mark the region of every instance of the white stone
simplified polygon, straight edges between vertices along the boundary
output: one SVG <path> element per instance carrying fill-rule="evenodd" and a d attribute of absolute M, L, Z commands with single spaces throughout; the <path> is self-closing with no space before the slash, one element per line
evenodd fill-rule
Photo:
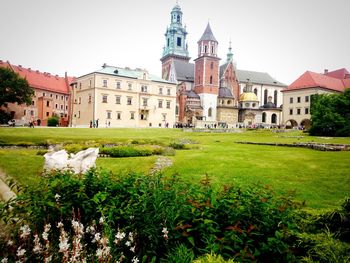
<path fill-rule="evenodd" d="M 62 170 L 60 169 L 66 170 L 68 169 L 73 171 L 76 173 L 83 173 L 90 169 L 90 168 L 95 167 L 95 163 L 98 156 L 99 148 L 88 148 L 87 150 L 81 151 L 76 154 L 72 154 L 69 156 L 65 150 L 59 150 L 61 151 L 47 153 L 44 155 L 45 159 L 44 170 L 56 170 L 54 169 Z"/>

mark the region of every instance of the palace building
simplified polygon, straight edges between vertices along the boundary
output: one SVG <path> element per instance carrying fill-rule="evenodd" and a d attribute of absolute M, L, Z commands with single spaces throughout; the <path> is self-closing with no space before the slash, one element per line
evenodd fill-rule
<path fill-rule="evenodd" d="M 148 71 L 143 69 L 134 69 L 109 66 L 105 64 L 100 69 L 85 75 L 78 77 L 76 82 L 72 86 L 72 101 L 73 115 L 71 125 L 74 127 L 90 127 L 98 125 L 98 127 L 173 127 L 175 123 L 176 89 L 175 84 L 148 73 Z"/>
<path fill-rule="evenodd" d="M 176 103 L 176 121 L 184 125 L 194 125 L 200 127 L 215 125 L 224 127 L 242 125 L 279 125 L 282 120 L 282 92 L 286 85 L 273 79 L 268 73 L 250 71 L 237 69 L 233 60 L 231 42 L 224 63 L 220 65 L 221 60 L 218 56 L 219 43 L 213 33 L 209 23 L 197 43 L 198 49 L 197 56 L 191 64 L 186 40 L 187 30 L 182 22 L 183 12 L 177 3 L 170 13 L 170 23 L 165 32 L 165 43 L 161 60 L 162 64 L 162 78 L 177 84 Z"/>
<path fill-rule="evenodd" d="M 4 110 L 10 112 L 12 118 L 16 120 L 16 123 L 23 125 L 27 124 L 31 121 L 35 121 L 37 125 L 41 125 L 46 126 L 49 118 L 55 116 L 59 118 L 59 124 L 62 126 L 68 126 L 71 108 L 70 107 L 70 97 L 69 84 L 74 81 L 74 77 L 68 77 L 66 73 L 64 77 L 62 77 L 45 72 L 41 72 L 38 70 L 34 70 L 30 68 L 26 68 L 21 65 L 14 65 L 7 61 L 7 62 L 0 60 L 0 67 L 6 67 L 17 73 L 28 81 L 29 86 L 33 89 L 35 94 L 30 105 L 28 106 L 24 104 L 10 103 L 7 106 Z"/>

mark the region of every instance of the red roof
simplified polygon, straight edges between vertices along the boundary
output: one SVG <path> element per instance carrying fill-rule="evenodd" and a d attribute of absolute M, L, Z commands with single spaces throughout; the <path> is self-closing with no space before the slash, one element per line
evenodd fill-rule
<path fill-rule="evenodd" d="M 331 90 L 340 92 L 344 91 L 345 87 L 344 79 L 340 79 L 321 74 L 309 71 L 307 71 L 302 75 L 284 90 L 285 91 L 295 90 L 302 89 L 318 87 Z"/>
<path fill-rule="evenodd" d="M 339 79 L 345 79 L 348 75 L 349 77 L 349 72 L 344 68 L 343 68 L 333 71 L 325 73 L 325 75 L 331 77 Z"/>
<path fill-rule="evenodd" d="M 13 65 L 8 62 L 4 62 L 0 60 L 0 67 L 6 67 L 11 69 L 22 77 L 26 79 L 31 87 L 43 90 L 66 94 L 69 94 L 69 85 L 74 78 L 65 76 L 66 77 L 60 77 L 57 75 L 53 75 L 49 73 L 45 72 L 41 72 L 37 70 L 33 70 L 29 68 L 25 68 L 20 65 Z"/>

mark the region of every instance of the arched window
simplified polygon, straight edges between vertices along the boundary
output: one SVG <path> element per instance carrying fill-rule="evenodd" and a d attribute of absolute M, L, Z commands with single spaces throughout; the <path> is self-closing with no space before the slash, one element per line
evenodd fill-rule
<path fill-rule="evenodd" d="M 268 94 L 268 92 L 266 88 L 264 91 L 264 104 L 267 104 Z"/>
<path fill-rule="evenodd" d="M 264 111 L 262 114 L 262 122 L 265 123 L 266 121 L 266 114 Z"/>
<path fill-rule="evenodd" d="M 179 24 L 180 20 L 180 15 L 177 15 L 177 21 Z"/>
<path fill-rule="evenodd" d="M 276 114 L 272 114 L 271 119 L 271 123 L 276 124 L 277 122 L 277 115 Z"/>
<path fill-rule="evenodd" d="M 257 88 L 255 88 L 254 91 L 255 95 L 257 95 Z"/>
<path fill-rule="evenodd" d="M 180 106 L 176 105 L 175 110 L 175 114 L 178 115 L 179 113 L 179 107 Z"/>
<path fill-rule="evenodd" d="M 207 53 L 207 46 L 205 44 L 204 49 L 204 53 Z"/>
<path fill-rule="evenodd" d="M 277 90 L 275 90 L 274 93 L 274 103 L 277 108 Z"/>
<path fill-rule="evenodd" d="M 214 77 L 210 76 L 210 84 L 213 84 L 213 78 Z"/>
<path fill-rule="evenodd" d="M 212 117 L 212 109 L 211 106 L 208 110 L 208 117 Z"/>

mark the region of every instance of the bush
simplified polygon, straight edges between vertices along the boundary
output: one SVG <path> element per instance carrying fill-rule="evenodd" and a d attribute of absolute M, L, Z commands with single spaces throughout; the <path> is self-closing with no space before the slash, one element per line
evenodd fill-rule
<path fill-rule="evenodd" d="M 23 234 L 23 224 L 30 226 L 31 232 L 26 243 L 27 258 L 35 261 L 44 254 L 34 254 L 35 242 L 28 241 L 36 233 L 42 233 L 49 223 L 50 251 L 53 261 L 62 261 L 64 254 L 59 252 L 58 241 L 66 238 L 69 249 L 68 254 L 72 257 L 77 253 L 72 249 L 77 247 L 75 242 L 80 241 L 84 250 L 78 253 L 90 262 L 99 259 L 95 253 L 108 250 L 108 255 L 114 262 L 123 255 L 129 261 L 138 256 L 144 262 L 175 259 L 175 251 L 181 251 L 186 259 L 212 253 L 227 259 L 232 258 L 239 261 L 288 261 L 294 258 L 289 239 L 291 232 L 296 229 L 296 224 L 293 220 L 292 213 L 296 209 L 290 199 L 275 197 L 271 190 L 254 186 L 244 189 L 237 186 L 227 186 L 217 192 L 212 189 L 209 179 L 205 178 L 199 185 L 189 185 L 175 177 L 165 178 L 160 175 L 145 176 L 137 174 L 121 175 L 117 178 L 108 172 L 91 170 L 84 175 L 76 175 L 69 172 L 55 172 L 46 174 L 35 188 L 29 188 L 18 196 L 17 200 L 7 204 L 7 209 L 2 209 L 1 216 L 7 226 L 12 226 L 11 239 L 14 243 L 9 246 L 7 241 L 10 237 L 0 238 L 0 257 L 14 258 L 20 246 L 23 248 L 24 240 L 18 236 Z M 59 222 L 64 225 L 60 227 L 56 227 Z M 43 247 L 45 241 L 40 239 Z M 81 230 L 81 223 L 85 231 Z"/>
<path fill-rule="evenodd" d="M 54 127 L 58 126 L 59 122 L 59 118 L 55 116 L 54 117 L 50 117 L 48 120 L 48 123 L 47 121 L 48 126 L 53 127 Z"/>
<path fill-rule="evenodd" d="M 169 146 L 170 147 L 174 148 L 172 149 L 181 150 L 186 149 L 186 145 L 182 143 L 172 142 L 174 143 L 170 143 Z"/>

